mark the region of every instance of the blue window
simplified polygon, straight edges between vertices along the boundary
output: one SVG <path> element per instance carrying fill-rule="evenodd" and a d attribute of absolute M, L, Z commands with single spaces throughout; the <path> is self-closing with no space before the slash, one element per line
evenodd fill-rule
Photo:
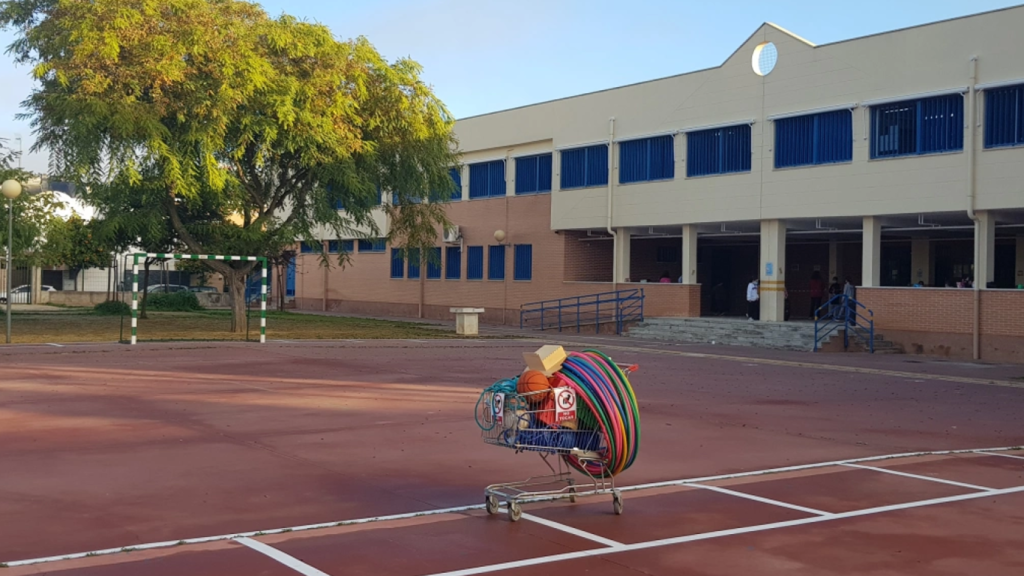
<path fill-rule="evenodd" d="M 335 201 L 335 209 L 338 210 L 343 210 L 345 209 L 343 200 L 339 199 Z"/>
<path fill-rule="evenodd" d="M 619 182 L 623 184 L 635 182 L 669 179 L 674 178 L 674 136 L 668 135 L 623 142 L 619 146 L 620 157 L 619 162 Z"/>
<path fill-rule="evenodd" d="M 461 168 L 454 168 L 450 170 L 450 176 L 454 183 L 455 188 L 452 192 L 450 200 L 454 201 L 458 201 L 462 199 L 462 191 Z"/>
<path fill-rule="evenodd" d="M 296 263 L 294 259 L 289 260 L 286 275 L 286 296 L 293 297 L 295 296 L 296 288 Z"/>
<path fill-rule="evenodd" d="M 462 256 L 460 247 L 448 247 L 446 251 L 445 274 L 445 278 L 451 280 L 457 280 L 461 279 L 461 260 Z"/>
<path fill-rule="evenodd" d="M 608 185 L 608 146 L 604 144 L 566 150 L 561 151 L 561 181 L 560 188 L 565 189 L 602 186 Z"/>
<path fill-rule="evenodd" d="M 379 185 L 377 188 L 376 203 L 374 204 L 378 206 L 382 205 L 383 193 L 382 189 Z"/>
<path fill-rule="evenodd" d="M 483 280 L 483 246 L 469 246 L 467 253 L 467 280 Z"/>
<path fill-rule="evenodd" d="M 306 254 L 311 253 L 317 253 L 322 251 L 322 246 L 319 242 L 309 241 L 305 241 L 300 244 L 300 253 Z"/>
<path fill-rule="evenodd" d="M 427 261 L 427 279 L 441 279 L 441 255 L 442 251 L 440 247 L 435 247 L 430 249 L 430 257 Z"/>
<path fill-rule="evenodd" d="M 835 163 L 852 161 L 852 113 L 848 109 L 775 120 L 775 131 L 774 163 L 776 168 Z"/>
<path fill-rule="evenodd" d="M 514 245 L 514 280 L 519 281 L 527 281 L 532 280 L 532 245 Z"/>
<path fill-rule="evenodd" d="M 525 195 L 546 192 L 550 192 L 552 188 L 552 154 L 546 154 L 516 158 L 516 178 L 515 191 L 516 195 Z"/>
<path fill-rule="evenodd" d="M 339 253 L 339 248 L 343 250 L 346 253 L 352 253 L 354 250 L 354 240 L 332 240 L 328 242 L 328 252 L 331 254 L 335 254 Z"/>
<path fill-rule="evenodd" d="M 505 160 L 498 160 L 484 163 L 470 164 L 470 172 L 469 195 L 470 199 L 505 196 L 506 192 L 505 173 Z"/>
<path fill-rule="evenodd" d="M 489 246 L 488 263 L 488 280 L 505 280 L 505 245 L 497 245 L 495 246 Z"/>
<path fill-rule="evenodd" d="M 986 90 L 985 97 L 985 129 L 984 144 L 985 148 L 989 148 L 1020 145 L 1024 144 L 1024 84 L 1010 87 Z"/>
<path fill-rule="evenodd" d="M 687 176 L 691 177 L 751 171 L 751 132 L 749 124 L 726 127 L 687 133 Z"/>
<path fill-rule="evenodd" d="M 391 278 L 396 279 L 400 279 L 404 277 L 404 262 L 400 250 L 396 248 L 391 248 Z"/>
<path fill-rule="evenodd" d="M 400 206 L 400 196 L 398 192 L 392 192 L 392 205 L 396 206 Z M 418 197 L 407 197 L 406 199 L 407 203 L 414 204 L 421 203 L 422 199 Z"/>
<path fill-rule="evenodd" d="M 377 239 L 363 240 L 358 240 L 358 249 L 360 253 L 383 253 L 386 249 L 386 244 L 384 239 L 378 238 Z"/>
<path fill-rule="evenodd" d="M 418 248 L 410 248 L 408 251 L 408 270 L 407 279 L 420 279 L 420 252 Z"/>
<path fill-rule="evenodd" d="M 872 107 L 871 158 L 883 158 L 963 150 L 963 98 L 959 93 L 953 95 L 906 101 Z"/>

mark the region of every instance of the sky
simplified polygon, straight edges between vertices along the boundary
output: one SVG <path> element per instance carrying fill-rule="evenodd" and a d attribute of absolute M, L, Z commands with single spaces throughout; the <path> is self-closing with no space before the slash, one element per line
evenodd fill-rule
<path fill-rule="evenodd" d="M 423 76 L 457 119 L 719 65 L 765 21 L 778 25 L 814 43 L 823 44 L 1015 5 L 1021 1 L 975 0 L 861 0 L 855 3 L 817 0 L 720 0 L 712 2 L 685 0 L 381 0 L 366 1 L 294 0 L 264 0 L 261 4 L 272 15 L 288 14 L 327 25 L 339 39 L 365 35 L 387 59 L 410 57 L 424 66 Z M 29 121 L 16 121 L 20 103 L 30 94 L 34 84 L 27 66 L 15 66 L 9 55 L 0 55 L 0 137 L 17 150 L 16 134 L 23 136 L 24 168 L 45 173 L 48 160 L 47 152 L 28 154 L 33 141 Z M 11 43 L 10 31 L 3 33 L 3 44 Z"/>

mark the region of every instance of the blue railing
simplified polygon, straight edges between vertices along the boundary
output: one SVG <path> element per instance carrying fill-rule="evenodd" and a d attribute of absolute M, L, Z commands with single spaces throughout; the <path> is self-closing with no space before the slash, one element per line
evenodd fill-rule
<path fill-rule="evenodd" d="M 643 289 L 631 289 L 522 304 L 520 312 L 520 328 L 552 329 L 557 327 L 559 331 L 566 329 L 574 329 L 579 333 L 583 327 L 595 326 L 595 333 L 599 331 L 601 324 L 614 323 L 616 334 L 622 334 L 627 323 L 643 321 L 643 311 L 644 295 Z"/>
<path fill-rule="evenodd" d="M 874 354 L 874 331 L 873 312 L 854 299 L 841 294 L 833 296 L 830 300 L 815 311 L 815 333 L 814 352 L 818 351 L 821 341 L 828 337 L 837 330 L 843 328 L 844 349 L 848 349 L 851 337 L 862 342 Z"/>

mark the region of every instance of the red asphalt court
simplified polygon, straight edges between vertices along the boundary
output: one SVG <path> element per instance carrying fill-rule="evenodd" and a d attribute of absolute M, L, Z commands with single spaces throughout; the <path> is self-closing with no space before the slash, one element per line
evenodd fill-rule
<path fill-rule="evenodd" d="M 617 479 L 625 497 L 624 515 L 613 515 L 610 496 L 525 504 L 520 523 L 482 510 L 483 487 L 544 472 L 540 458 L 483 444 L 472 415 L 481 388 L 522 371 L 522 352 L 535 350 L 541 341 L 367 341 L 282 343 L 23 346 L 0 348 L 0 561 L 9 565 L 0 576 L 28 574 L 136 575 L 557 574 L 980 574 L 1024 574 L 1024 450 L 978 451 L 1024 445 L 1024 368 L 931 361 L 908 357 L 756 352 L 739 348 L 675 346 L 608 337 L 551 338 L 574 347 L 592 346 L 641 368 L 631 379 L 640 401 L 643 435 L 638 462 Z M 76 554 L 81 557 L 34 563 L 35 559 Z M 943 452 L 883 459 L 880 455 Z"/>

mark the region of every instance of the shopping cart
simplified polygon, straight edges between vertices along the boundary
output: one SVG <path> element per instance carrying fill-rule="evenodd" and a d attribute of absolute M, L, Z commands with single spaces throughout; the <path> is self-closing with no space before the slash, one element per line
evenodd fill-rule
<path fill-rule="evenodd" d="M 507 502 L 507 513 L 512 522 L 518 521 L 522 514 L 521 504 L 525 502 L 565 499 L 575 503 L 578 497 L 612 494 L 614 514 L 620 515 L 623 510 L 623 496 L 615 486 L 614 477 L 605 465 L 607 442 L 594 416 L 576 404 L 575 392 L 568 388 L 556 388 L 529 393 L 503 393 L 489 389 L 483 393 L 477 405 L 477 420 L 485 443 L 512 449 L 516 452 L 537 452 L 551 473 L 514 482 L 493 484 L 485 488 L 486 511 L 490 514 L 498 513 L 502 501 Z M 636 370 L 636 365 L 616 364 L 627 374 Z M 588 471 L 594 464 L 601 471 L 598 475 Z M 577 482 L 573 470 L 583 476 L 582 482 Z"/>

